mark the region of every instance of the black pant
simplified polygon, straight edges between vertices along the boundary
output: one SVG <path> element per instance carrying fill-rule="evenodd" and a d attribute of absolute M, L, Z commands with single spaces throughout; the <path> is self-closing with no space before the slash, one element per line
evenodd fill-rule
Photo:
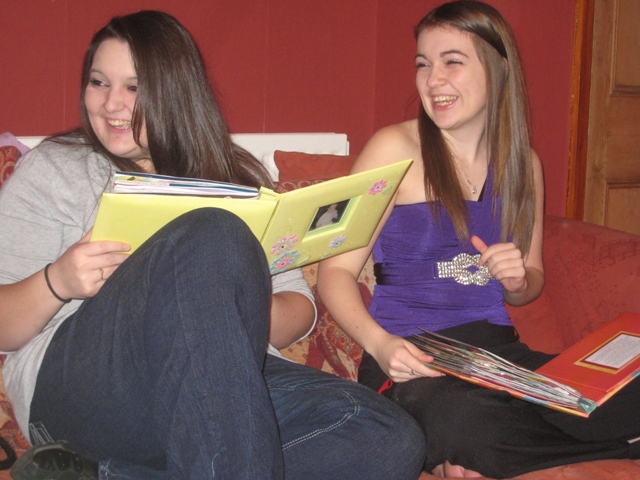
<path fill-rule="evenodd" d="M 512 397 L 507 393 L 483 388 L 450 376 L 419 379 L 396 384 L 382 393 L 406 409 L 422 426 L 427 437 L 427 459 L 424 470 L 429 471 L 446 460 L 495 478 L 504 478 L 558 465 L 598 459 L 625 458 L 640 458 L 640 442 L 629 445 L 626 440 L 640 436 L 640 415 L 636 412 L 640 402 L 640 380 L 635 380 L 593 412 L 588 419 L 553 410 Z M 551 359 L 552 355 L 533 351 L 520 341 L 514 328 L 492 325 L 485 320 L 443 330 L 439 333 L 488 350 L 510 361 L 534 370 Z M 387 379 L 375 360 L 365 352 L 359 371 L 359 382 L 378 390 Z"/>

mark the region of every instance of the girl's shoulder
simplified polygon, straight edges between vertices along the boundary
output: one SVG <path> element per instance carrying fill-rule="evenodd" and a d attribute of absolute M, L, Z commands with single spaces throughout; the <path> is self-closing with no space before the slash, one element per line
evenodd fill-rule
<path fill-rule="evenodd" d="M 47 139 L 24 155 L 17 161 L 15 171 L 8 180 L 6 184 L 20 184 L 22 188 L 41 188 L 53 188 L 59 185 L 65 185 L 70 188 L 77 183 L 81 184 L 89 179 L 91 181 L 98 180 L 104 184 L 103 179 L 109 178 L 113 170 L 111 162 L 105 157 L 97 152 L 89 145 L 73 142 L 68 143 Z"/>
<path fill-rule="evenodd" d="M 42 163 L 52 166 L 61 163 L 68 163 L 80 160 L 90 155 L 94 151 L 91 146 L 69 139 L 69 142 L 65 137 L 59 138 L 48 138 L 44 140 L 37 146 L 25 154 L 21 160 L 24 164 L 31 163 L 39 164 Z"/>
<path fill-rule="evenodd" d="M 360 170 L 365 170 L 385 165 L 407 159 L 413 159 L 414 162 L 420 160 L 420 145 L 417 124 L 417 120 L 410 120 L 404 122 L 383 127 L 374 134 L 367 143 L 358 158 L 355 166 Z"/>
<path fill-rule="evenodd" d="M 412 150 L 419 147 L 420 143 L 417 119 L 414 119 L 384 127 L 377 131 L 372 137 L 370 142 L 384 145 L 388 148 L 396 150 L 408 149 Z"/>

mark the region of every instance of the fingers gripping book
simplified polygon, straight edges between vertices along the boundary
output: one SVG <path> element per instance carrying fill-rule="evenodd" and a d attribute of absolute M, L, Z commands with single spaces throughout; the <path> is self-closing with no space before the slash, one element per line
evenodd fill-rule
<path fill-rule="evenodd" d="M 90 241 L 110 240 L 128 243 L 132 252 L 162 227 L 182 214 L 197 208 L 212 207 L 225 209 L 237 215 L 246 223 L 263 246 L 272 275 L 367 245 L 384 212 L 412 161 L 407 160 L 339 178 L 280 194 L 266 188 L 258 189 L 220 182 L 116 171 L 112 192 L 103 193 Z"/>

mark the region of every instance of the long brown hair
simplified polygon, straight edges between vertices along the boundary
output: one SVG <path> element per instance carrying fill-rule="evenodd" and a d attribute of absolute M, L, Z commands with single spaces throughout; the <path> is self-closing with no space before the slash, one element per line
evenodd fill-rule
<path fill-rule="evenodd" d="M 487 120 L 486 125 L 488 152 L 488 160 L 493 177 L 493 190 L 491 194 L 493 201 L 500 197 L 502 214 L 501 223 L 501 238 L 503 242 L 512 236 L 517 246 L 524 252 L 528 251 L 533 230 L 535 195 L 531 157 L 528 104 L 520 59 L 514 37 L 508 24 L 495 8 L 476 0 L 460 0 L 441 5 L 425 16 L 414 30 L 416 40 L 422 31 L 438 27 L 453 28 L 470 33 L 478 56 L 485 70 L 487 89 Z M 418 120 L 422 155 L 424 164 L 426 197 L 436 199 L 436 212 L 440 205 L 449 213 L 459 238 L 469 239 L 468 225 L 469 215 L 458 179 L 452 154 L 441 132 L 420 104 Z"/>
<path fill-rule="evenodd" d="M 97 48 L 107 39 L 116 39 L 126 42 L 129 46 L 138 78 L 137 97 L 132 120 L 134 141 L 140 145 L 141 126 L 146 125 L 149 152 L 157 173 L 176 176 L 229 181 L 255 186 L 272 186 L 269 176 L 263 166 L 248 152 L 233 143 L 209 82 L 201 54 L 190 33 L 171 15 L 157 11 L 141 11 L 127 16 L 115 17 L 94 35 L 85 55 L 83 65 L 80 96 L 81 126 L 75 135 L 82 137 L 98 151 L 112 160 L 118 170 L 139 171 L 140 167 L 134 161 L 113 155 L 104 148 L 91 127 L 84 99 L 84 93 L 90 78 L 90 71 Z"/>

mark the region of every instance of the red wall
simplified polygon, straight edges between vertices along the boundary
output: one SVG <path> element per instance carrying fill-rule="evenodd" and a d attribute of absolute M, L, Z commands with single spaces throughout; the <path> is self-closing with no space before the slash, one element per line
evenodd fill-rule
<path fill-rule="evenodd" d="M 72 127 L 78 123 L 77 104 L 80 66 L 83 53 L 93 33 L 113 16 L 148 8 L 164 10 L 178 17 L 193 34 L 202 50 L 232 132 L 259 132 L 332 131 L 348 133 L 353 154 L 359 152 L 370 135 L 379 127 L 413 117 L 418 104 L 412 102 L 414 41 L 411 30 L 421 17 L 441 0 L 194 0 L 179 2 L 172 0 L 38 0 L 21 1 L 1 0 L 0 67 L 0 132 L 9 131 L 17 135 L 42 135 Z M 545 166 L 547 213 L 564 216 L 567 178 L 574 0 L 487 0 L 504 14 L 516 34 L 522 55 L 532 108 L 533 142 Z"/>

